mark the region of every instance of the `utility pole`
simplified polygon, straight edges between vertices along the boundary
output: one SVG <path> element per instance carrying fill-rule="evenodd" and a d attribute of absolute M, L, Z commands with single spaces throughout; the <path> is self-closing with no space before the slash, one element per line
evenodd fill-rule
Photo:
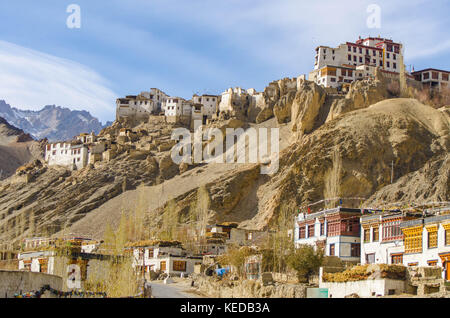
<path fill-rule="evenodd" d="M 391 166 L 391 184 L 393 183 L 394 173 L 394 163 L 392 159 Z"/>

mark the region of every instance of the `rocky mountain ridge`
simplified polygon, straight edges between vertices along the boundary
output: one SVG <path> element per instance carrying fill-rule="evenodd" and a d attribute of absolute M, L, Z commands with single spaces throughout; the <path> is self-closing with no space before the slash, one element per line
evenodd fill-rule
<path fill-rule="evenodd" d="M 0 100 L 0 116 L 7 120 L 11 124 L 30 134 L 36 139 L 42 139 L 46 138 L 51 141 L 58 141 L 69 140 L 81 133 L 86 132 L 88 133 L 93 132 L 97 134 L 105 127 L 94 117 L 88 111 L 69 110 L 71 109 L 53 105 L 47 105 L 38 111 L 22 110 L 12 107 L 3 100 Z M 105 124 L 109 125 L 110 123 Z"/>

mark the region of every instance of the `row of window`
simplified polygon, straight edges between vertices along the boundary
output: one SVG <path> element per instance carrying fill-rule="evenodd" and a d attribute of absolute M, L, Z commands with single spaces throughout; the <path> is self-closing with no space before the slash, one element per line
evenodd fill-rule
<path fill-rule="evenodd" d="M 423 241 L 422 231 L 409 235 L 405 235 L 404 243 L 405 245 L 405 253 L 421 253 L 423 248 L 423 244 L 422 239 Z M 437 228 L 428 231 L 427 236 L 427 245 L 428 249 L 434 248 L 438 248 L 438 233 Z M 450 245 L 450 230 L 445 230 L 444 242 L 446 246 Z"/>
<path fill-rule="evenodd" d="M 351 52 L 353 47 L 353 52 L 356 53 L 357 51 L 357 49 L 359 49 L 359 53 L 362 54 L 363 54 L 363 48 L 354 46 L 348 46 L 348 51 Z M 367 55 L 371 54 L 370 53 L 369 49 L 365 49 L 365 54 Z M 372 55 L 375 56 L 376 56 L 376 51 L 378 50 L 372 50 Z M 380 57 L 382 56 L 382 52 L 380 50 L 379 53 Z"/>
<path fill-rule="evenodd" d="M 431 78 L 437 80 L 439 79 L 439 72 L 432 71 L 431 74 Z M 444 81 L 448 81 L 449 79 L 449 74 L 447 73 L 441 73 L 442 75 L 442 80 Z M 422 76 L 423 78 L 423 80 L 429 79 L 430 77 L 430 72 L 424 72 Z"/>
<path fill-rule="evenodd" d="M 397 69 L 397 63 L 393 61 L 392 66 L 395 69 Z M 386 67 L 389 68 L 391 67 L 391 64 L 388 60 L 386 63 Z M 350 53 L 348 56 L 348 61 L 352 61 L 352 56 Z M 373 65 L 377 65 L 377 63 L 376 59 L 373 59 L 372 62 Z M 382 67 L 383 65 L 383 61 L 381 60 L 379 60 L 379 66 Z M 353 61 L 356 62 L 357 62 L 357 56 L 354 55 L 353 57 Z M 359 57 L 359 63 L 363 63 L 363 58 L 361 57 Z"/>
<path fill-rule="evenodd" d="M 358 236 L 360 228 L 359 224 L 359 220 L 356 218 L 346 219 L 346 220 L 327 222 L 327 236 L 349 235 Z M 298 239 L 302 239 L 306 238 L 306 233 L 308 238 L 315 236 L 315 227 L 313 223 L 311 225 L 299 227 Z M 325 235 L 325 223 L 321 221 L 320 226 L 320 236 Z"/>

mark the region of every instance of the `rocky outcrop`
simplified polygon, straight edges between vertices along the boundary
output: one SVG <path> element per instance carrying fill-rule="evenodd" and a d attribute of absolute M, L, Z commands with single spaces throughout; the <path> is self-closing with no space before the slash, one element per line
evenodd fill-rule
<path fill-rule="evenodd" d="M 296 207 L 326 198 L 343 197 L 369 197 L 375 195 L 368 203 L 386 200 L 409 199 L 432 199 L 448 200 L 448 163 L 450 119 L 445 113 L 411 99 L 390 99 L 360 110 L 344 114 L 329 122 L 307 135 L 284 152 L 280 158 L 280 172 L 269 182 L 275 190 L 271 197 L 259 209 L 261 214 L 254 217 L 253 221 L 245 222 L 249 227 L 262 226 L 264 220 L 272 219 L 272 223 L 282 204 Z M 390 186 L 392 161 L 394 165 L 394 184 Z M 360 202 L 354 202 L 358 207 Z"/>

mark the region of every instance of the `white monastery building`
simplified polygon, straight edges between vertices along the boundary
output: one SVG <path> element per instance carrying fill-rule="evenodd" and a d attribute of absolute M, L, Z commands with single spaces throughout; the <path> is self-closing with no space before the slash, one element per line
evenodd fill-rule
<path fill-rule="evenodd" d="M 345 83 L 350 83 L 358 79 L 358 74 L 363 74 L 363 77 L 369 76 L 373 73 L 375 68 L 388 72 L 400 74 L 400 64 L 403 60 L 402 49 L 402 44 L 394 42 L 392 40 L 379 37 L 370 37 L 363 39 L 361 37 L 355 42 L 347 42 L 336 47 L 322 46 L 317 47 L 316 50 L 314 69 L 309 75 L 308 79 L 326 87 L 337 87 L 341 86 Z M 360 66 L 365 66 L 372 67 L 370 70 Z"/>

